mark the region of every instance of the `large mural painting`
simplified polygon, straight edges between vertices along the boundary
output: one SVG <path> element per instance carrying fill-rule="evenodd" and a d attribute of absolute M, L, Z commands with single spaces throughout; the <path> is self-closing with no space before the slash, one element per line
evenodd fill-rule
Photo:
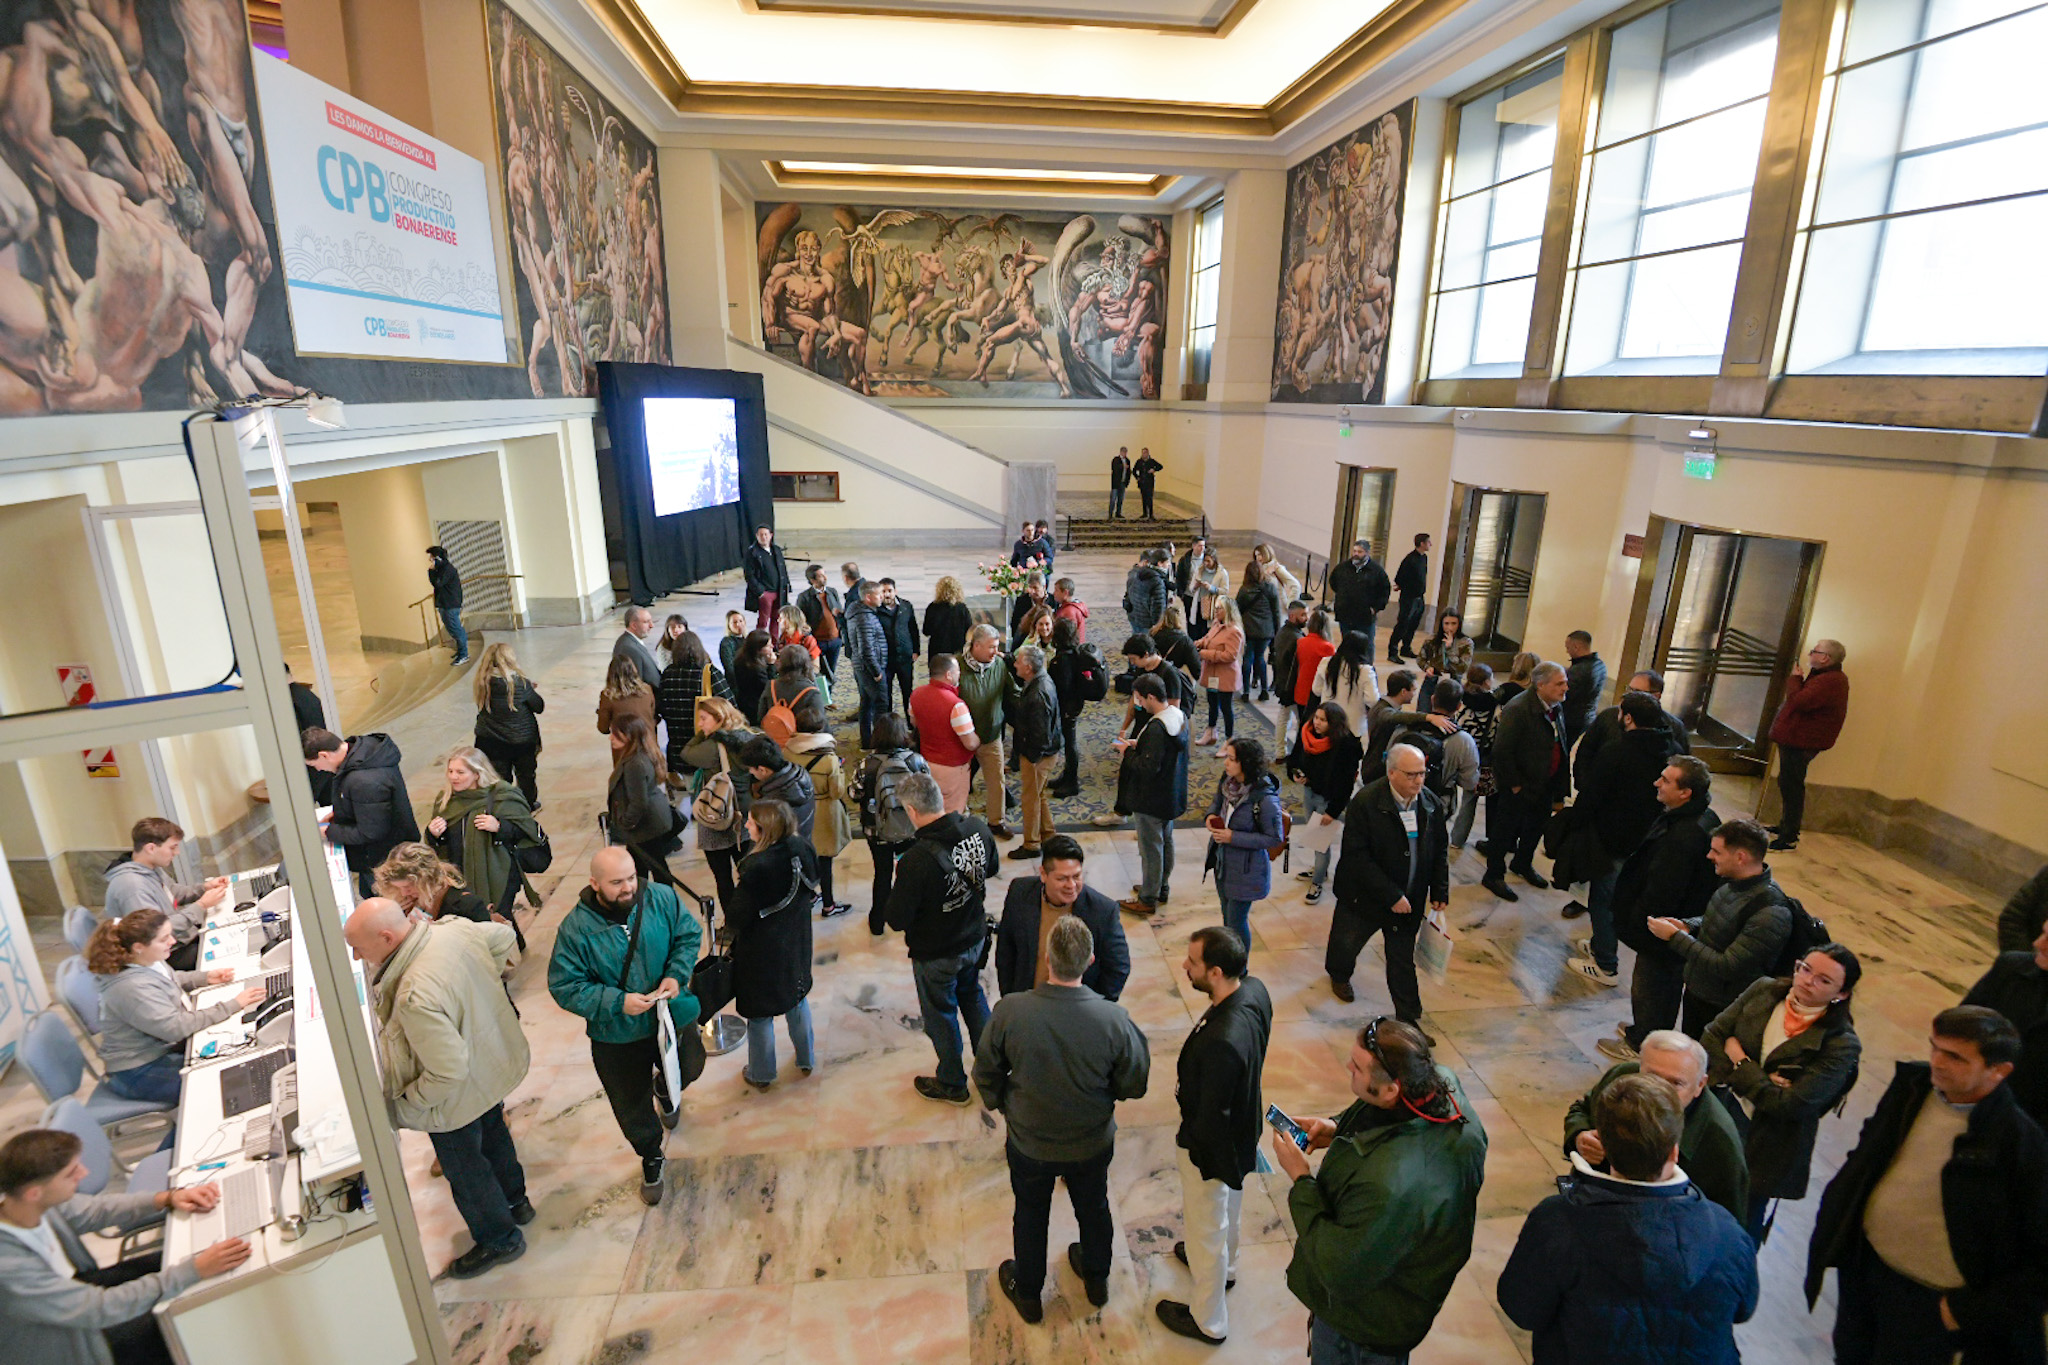
<path fill-rule="evenodd" d="M 1292 168 L 1289 173 L 1271 396 L 1275 401 L 1378 403 L 1384 401 L 1385 367 L 1414 105 L 1410 103 L 1386 114 Z"/>
<path fill-rule="evenodd" d="M 503 180 L 516 275 L 521 353 L 533 396 L 582 396 L 594 391 L 591 365 L 600 360 L 669 363 L 671 353 L 655 150 L 616 109 L 500 0 L 490 0 L 488 20 Z"/>
<path fill-rule="evenodd" d="M 865 394 L 881 397 L 1009 396 L 1086 399 L 1159 397 L 1166 332 L 1170 218 L 1145 215 L 888 208 L 787 203 L 758 205 L 758 248 L 764 340 L 771 350 Z"/>
<path fill-rule="evenodd" d="M 186 408 L 227 396 L 293 393 L 297 368 L 268 219 L 269 207 L 243 0 L 14 0 L 0 15 L 0 414 Z"/>

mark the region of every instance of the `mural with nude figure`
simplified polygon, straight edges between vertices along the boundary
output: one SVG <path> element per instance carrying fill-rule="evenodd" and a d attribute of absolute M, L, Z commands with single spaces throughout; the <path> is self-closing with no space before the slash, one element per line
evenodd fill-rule
<path fill-rule="evenodd" d="M 595 391 L 593 364 L 601 360 L 668 364 L 671 351 L 655 148 L 589 82 L 500 0 L 489 0 L 487 16 L 507 217 L 513 252 L 522 357 L 533 397 L 586 395 Z"/>
<path fill-rule="evenodd" d="M 771 350 L 863 393 L 889 398 L 999 395 L 1072 399 L 1159 398 L 1165 336 L 1171 219 L 1139 214 L 896 208 L 786 203 L 759 205 L 757 248 L 764 341 Z"/>
<path fill-rule="evenodd" d="M 1414 106 L 1412 102 L 1382 116 L 1289 169 L 1271 398 L 1277 401 L 1383 403 L 1386 356 Z"/>

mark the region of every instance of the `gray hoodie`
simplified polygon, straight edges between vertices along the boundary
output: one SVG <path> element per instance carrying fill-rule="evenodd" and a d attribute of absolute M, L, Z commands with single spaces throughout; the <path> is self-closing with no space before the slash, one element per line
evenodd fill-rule
<path fill-rule="evenodd" d="M 102 919 L 119 919 L 138 909 L 155 907 L 171 920 L 176 941 L 182 945 L 196 938 L 204 927 L 207 912 L 195 904 L 204 892 L 203 885 L 178 883 L 172 879 L 167 870 L 152 868 L 130 860 L 115 865 L 106 875 L 106 890 Z"/>
<path fill-rule="evenodd" d="M 103 1330 L 148 1314 L 160 1299 L 175 1296 L 200 1279 L 189 1259 L 112 1288 L 100 1288 L 54 1270 L 40 1254 L 12 1234 L 0 1233 L 0 1322 L 5 1322 L 9 1365 L 111 1365 L 113 1358 Z M 45 1215 L 68 1262 L 80 1270 L 97 1267 L 96 1261 L 82 1234 L 112 1229 L 128 1232 L 162 1220 L 153 1194 L 78 1195 Z"/>
<path fill-rule="evenodd" d="M 233 997 L 204 1008 L 188 1008 L 184 992 L 207 985 L 204 971 L 174 972 L 175 982 L 154 968 L 131 964 L 110 977 L 97 977 L 103 1030 L 97 1047 L 103 1068 L 110 1073 L 132 1070 L 176 1050 L 193 1034 L 242 1011 Z"/>

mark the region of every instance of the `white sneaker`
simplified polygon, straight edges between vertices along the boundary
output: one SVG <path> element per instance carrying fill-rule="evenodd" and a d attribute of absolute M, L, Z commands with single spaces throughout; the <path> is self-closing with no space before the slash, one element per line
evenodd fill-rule
<path fill-rule="evenodd" d="M 1568 963 L 1572 970 L 1601 985 L 1612 987 L 1620 984 L 1619 971 L 1607 971 L 1601 968 L 1588 957 L 1573 956 Z"/>
<path fill-rule="evenodd" d="M 1591 959 L 1592 955 L 1591 940 L 1590 936 L 1571 938 L 1570 943 L 1571 954 L 1575 957 Z"/>

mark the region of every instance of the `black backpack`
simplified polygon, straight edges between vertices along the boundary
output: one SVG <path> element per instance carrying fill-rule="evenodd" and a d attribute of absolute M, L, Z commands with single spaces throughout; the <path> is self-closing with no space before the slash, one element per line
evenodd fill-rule
<path fill-rule="evenodd" d="M 1452 793 L 1452 783 L 1446 768 L 1444 745 L 1440 734 L 1431 726 L 1408 726 L 1392 737 L 1381 753 L 1381 765 L 1384 772 L 1385 753 L 1396 745 L 1406 745 L 1421 751 L 1427 762 L 1425 787 L 1442 799 L 1448 800 Z"/>
<path fill-rule="evenodd" d="M 1079 660 L 1074 673 L 1078 699 L 1085 702 L 1101 701 L 1106 697 L 1109 689 L 1109 666 L 1100 646 L 1083 642 L 1078 648 Z"/>
<path fill-rule="evenodd" d="M 1806 911 L 1798 899 L 1789 895 L 1782 898 L 1790 912 L 1791 929 L 1786 941 L 1771 969 L 1773 976 L 1789 976 L 1793 974 L 1795 964 L 1816 949 L 1832 941 L 1825 921 Z"/>

